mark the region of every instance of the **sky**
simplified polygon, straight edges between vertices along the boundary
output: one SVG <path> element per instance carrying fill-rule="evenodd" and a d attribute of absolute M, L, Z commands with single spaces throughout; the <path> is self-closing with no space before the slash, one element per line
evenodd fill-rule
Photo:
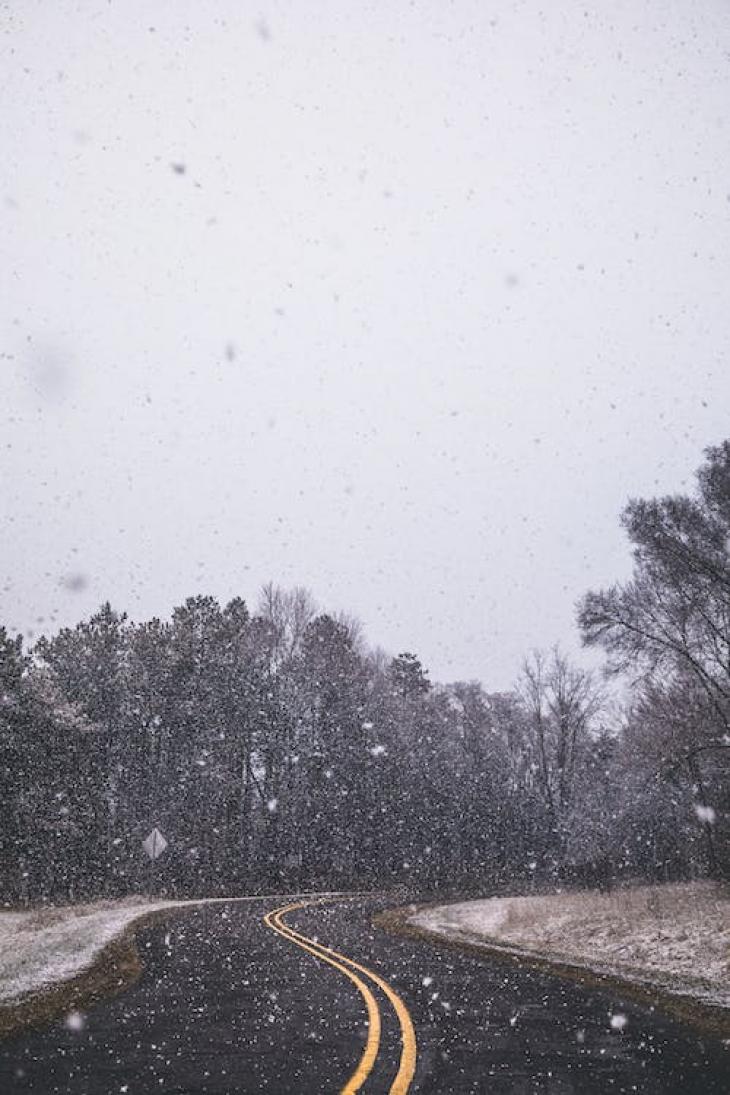
<path fill-rule="evenodd" d="M 324 608 L 348 610 L 362 620 L 368 640 L 391 652 L 416 651 L 437 681 L 480 678 L 490 690 L 509 688 L 528 650 L 558 643 L 587 665 L 575 627 L 575 602 L 585 591 L 627 577 L 632 561 L 618 518 L 628 497 L 690 490 L 705 447 L 730 435 L 730 19 L 726 2 L 671 0 L 600 3 L 376 2 L 78 2 L 0 4 L 0 561 L 0 622 L 32 639 L 85 618 L 106 598 L 136 620 L 162 616 L 193 593 L 255 601 L 262 582 L 308 586 Z"/>

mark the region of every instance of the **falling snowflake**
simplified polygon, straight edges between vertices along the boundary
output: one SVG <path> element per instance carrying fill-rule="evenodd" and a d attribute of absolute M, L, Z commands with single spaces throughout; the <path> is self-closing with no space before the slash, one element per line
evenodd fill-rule
<path fill-rule="evenodd" d="M 624 1030 L 628 1023 L 628 1019 L 626 1015 L 621 1013 L 613 1013 L 610 1018 L 610 1023 L 611 1029 L 620 1032 Z"/>

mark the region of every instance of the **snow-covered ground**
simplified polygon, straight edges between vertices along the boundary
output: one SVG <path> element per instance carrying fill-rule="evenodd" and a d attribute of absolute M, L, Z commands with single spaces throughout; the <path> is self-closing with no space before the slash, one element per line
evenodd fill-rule
<path fill-rule="evenodd" d="M 612 894 L 578 893 L 479 900 L 422 910 L 411 915 L 409 922 L 448 938 L 520 951 L 692 997 L 705 1003 L 730 1008 L 730 891 L 709 881 L 618 890 Z"/>
<path fill-rule="evenodd" d="M 83 906 L 67 906 L 23 912 L 0 912 L 0 1005 L 10 1004 L 52 984 L 70 979 L 90 967 L 101 950 L 139 917 L 156 910 L 179 906 L 179 902 L 147 902 L 132 899 L 118 902 L 104 902 Z"/>

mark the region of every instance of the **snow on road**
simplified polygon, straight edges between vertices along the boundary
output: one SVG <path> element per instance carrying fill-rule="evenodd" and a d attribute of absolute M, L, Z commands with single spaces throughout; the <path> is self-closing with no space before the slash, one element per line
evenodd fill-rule
<path fill-rule="evenodd" d="M 619 890 L 611 894 L 579 893 L 477 900 L 418 911 L 410 919 L 413 924 L 451 939 L 514 949 L 682 994 L 716 1006 L 730 1007 L 730 890 L 707 881 Z"/>

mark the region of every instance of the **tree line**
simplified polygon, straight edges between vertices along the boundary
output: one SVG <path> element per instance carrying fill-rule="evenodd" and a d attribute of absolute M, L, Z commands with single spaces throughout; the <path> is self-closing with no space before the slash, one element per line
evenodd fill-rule
<path fill-rule="evenodd" d="M 253 611 L 239 598 L 222 605 L 212 596 L 190 597 L 168 619 L 136 623 L 106 603 L 92 617 L 24 649 L 22 639 L 0 628 L 0 895 L 5 903 L 85 899 L 144 891 L 184 895 L 244 893 L 272 889 L 375 887 L 404 882 L 421 891 L 487 889 L 550 880 L 607 885 L 617 877 L 677 878 L 728 873 L 730 784 L 730 442 L 707 451 L 693 494 L 629 502 L 622 519 L 633 549 L 634 571 L 630 581 L 585 595 L 577 610 L 584 643 L 607 651 L 606 674 L 621 675 L 625 702 L 607 699 L 605 682 L 571 662 L 558 648 L 530 653 L 511 692 L 490 693 L 477 681 L 434 685 L 416 654 L 387 655 L 366 645 L 356 619 L 320 611 L 307 590 L 265 586 Z M 154 865 L 144 854 L 141 842 L 156 825 L 169 845 Z"/>

